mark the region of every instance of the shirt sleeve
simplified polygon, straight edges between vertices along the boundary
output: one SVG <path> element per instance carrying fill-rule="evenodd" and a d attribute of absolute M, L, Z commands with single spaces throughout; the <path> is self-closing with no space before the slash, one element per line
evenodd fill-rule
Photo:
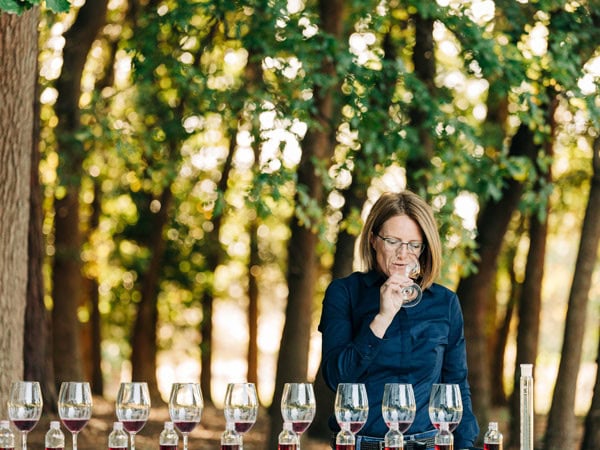
<path fill-rule="evenodd" d="M 465 337 L 464 336 L 464 321 L 458 298 L 453 292 L 449 303 L 450 307 L 450 329 L 448 345 L 444 358 L 442 377 L 443 382 L 459 384 L 460 388 L 463 405 L 463 415 L 460 423 L 454 432 L 456 448 L 467 448 L 473 446 L 476 439 L 479 433 L 479 427 L 476 418 L 473 413 L 472 406 L 470 388 L 467 378 L 468 373 L 467 362 Z"/>
<path fill-rule="evenodd" d="M 341 379 L 345 382 L 359 382 L 361 378 L 368 370 L 369 366 L 380 350 L 382 341 L 370 329 L 370 320 L 364 320 L 358 324 L 353 323 L 352 310 L 352 296 L 357 294 L 351 287 L 349 281 L 345 280 L 335 280 L 330 284 L 325 293 L 319 330 L 322 334 L 322 373 L 327 384 L 334 392 Z"/>

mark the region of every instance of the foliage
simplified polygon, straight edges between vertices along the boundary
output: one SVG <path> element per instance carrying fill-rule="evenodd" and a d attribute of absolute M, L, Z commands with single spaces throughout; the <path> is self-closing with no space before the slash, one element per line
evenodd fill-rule
<path fill-rule="evenodd" d="M 36 6 L 40 6 L 42 0 L 0 0 L 0 11 L 4 11 L 8 13 L 19 15 L 28 10 Z M 70 4 L 68 0 L 45 0 L 45 6 L 52 11 L 58 13 L 68 11 L 70 8 Z"/>

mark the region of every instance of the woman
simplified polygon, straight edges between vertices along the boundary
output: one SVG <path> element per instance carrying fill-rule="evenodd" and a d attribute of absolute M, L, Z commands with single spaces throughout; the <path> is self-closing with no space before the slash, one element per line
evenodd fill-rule
<path fill-rule="evenodd" d="M 342 382 L 365 383 L 369 400 L 369 418 L 357 437 L 357 450 L 376 449 L 388 429 L 381 416 L 381 402 L 385 383 L 408 383 L 413 385 L 417 407 L 415 420 L 405 435 L 405 448 L 418 448 L 413 441 L 425 441 L 428 448 L 433 448 L 434 429 L 428 415 L 428 402 L 433 383 L 455 383 L 460 385 L 464 410 L 461 422 L 454 432 L 454 449 L 462 449 L 472 446 L 480 430 L 472 411 L 469 385 L 467 379 L 467 366 L 462 314 L 456 293 L 434 282 L 440 271 L 442 256 L 440 237 L 432 209 L 421 197 L 409 191 L 383 194 L 373 206 L 366 220 L 360 239 L 360 256 L 366 270 L 332 282 L 326 290 L 319 329 L 322 334 L 322 372 L 328 386 L 334 390 Z M 422 301 L 412 308 L 403 307 L 402 288 L 412 282 L 405 274 L 405 268 L 411 253 L 419 258 L 421 271 L 417 281 L 423 291 Z"/>

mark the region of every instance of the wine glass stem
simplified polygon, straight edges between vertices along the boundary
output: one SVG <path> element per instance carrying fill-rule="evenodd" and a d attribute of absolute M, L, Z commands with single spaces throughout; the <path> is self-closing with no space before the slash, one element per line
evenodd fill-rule
<path fill-rule="evenodd" d="M 22 450 L 26 450 L 27 448 L 27 433 L 28 432 L 24 431 L 21 433 L 22 437 Z"/>
<path fill-rule="evenodd" d="M 131 433 L 130 436 L 130 450 L 135 450 L 135 433 Z"/>
<path fill-rule="evenodd" d="M 184 450 L 188 450 L 188 435 L 189 434 L 185 433 L 183 435 L 183 448 Z"/>
<path fill-rule="evenodd" d="M 77 450 L 77 433 L 72 433 L 72 438 L 73 450 Z"/>

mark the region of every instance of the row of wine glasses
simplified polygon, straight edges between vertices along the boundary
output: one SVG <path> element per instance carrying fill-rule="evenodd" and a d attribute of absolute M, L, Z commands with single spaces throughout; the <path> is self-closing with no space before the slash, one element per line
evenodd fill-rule
<path fill-rule="evenodd" d="M 416 415 L 416 404 L 412 385 L 408 384 L 391 383 L 385 385 L 382 401 L 382 418 L 392 433 L 404 433 L 409 429 Z M 334 411 L 336 419 L 342 430 L 348 430 L 355 435 L 363 427 L 367 420 L 369 409 L 365 384 L 359 383 L 340 383 L 337 388 Z M 435 428 L 439 429 L 442 422 L 448 423 L 450 431 L 454 430 L 462 418 L 463 408 L 459 385 L 455 384 L 434 384 L 430 395 L 429 406 L 429 413 L 430 419 Z"/>
<path fill-rule="evenodd" d="M 7 404 L 9 417 L 17 429 L 21 432 L 22 440 L 22 450 L 27 450 L 27 435 L 35 426 L 41 417 L 43 406 L 43 400 L 39 381 L 18 381 L 12 383 Z M 63 382 L 60 388 L 58 400 L 58 408 L 59 416 L 64 425 L 72 433 L 73 450 L 77 450 L 77 435 L 91 418 L 92 410 L 92 397 L 89 382 Z"/>

